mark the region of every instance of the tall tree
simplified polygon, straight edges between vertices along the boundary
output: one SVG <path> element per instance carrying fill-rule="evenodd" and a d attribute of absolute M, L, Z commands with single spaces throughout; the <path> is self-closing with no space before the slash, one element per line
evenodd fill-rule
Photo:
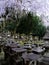
<path fill-rule="evenodd" d="M 28 34 L 32 31 L 32 23 L 33 25 L 32 20 L 32 16 L 30 12 L 20 18 L 20 23 L 18 27 L 17 28 L 17 32 L 23 34 L 21 33 Z"/>
<path fill-rule="evenodd" d="M 6 18 L 6 24 L 5 28 L 9 31 L 12 33 L 10 34 L 15 34 L 17 22 L 16 13 L 14 8 L 12 7 L 8 8 L 10 7 L 6 7 L 6 8 L 5 12 L 6 10 L 5 15 L 7 15 Z"/>
<path fill-rule="evenodd" d="M 20 19 L 20 23 L 18 27 L 17 28 L 17 32 L 22 34 L 22 33 L 26 34 L 30 34 L 31 32 L 34 36 L 38 36 L 40 38 L 44 35 L 46 31 L 46 27 L 42 24 L 42 20 L 37 16 L 32 14 L 33 13 L 28 12 L 30 13 L 27 13 L 24 17 L 23 15 Z"/>

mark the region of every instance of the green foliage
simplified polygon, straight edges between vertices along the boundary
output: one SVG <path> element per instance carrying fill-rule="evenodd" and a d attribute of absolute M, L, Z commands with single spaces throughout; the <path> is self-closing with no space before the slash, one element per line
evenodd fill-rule
<path fill-rule="evenodd" d="M 34 36 L 38 36 L 39 38 L 43 37 L 44 33 L 45 35 L 46 29 L 46 28 L 42 23 L 41 19 L 37 16 L 35 14 L 35 16 L 29 12 L 30 13 L 28 13 L 24 16 L 21 17 L 19 27 L 18 25 L 17 32 L 22 34 L 22 33 L 26 34 L 30 34 L 31 32 Z"/>
<path fill-rule="evenodd" d="M 34 35 L 35 35 L 39 37 L 39 39 L 43 37 L 46 31 L 46 28 L 43 24 L 39 24 L 35 30 L 34 32 L 33 30 Z"/>
<path fill-rule="evenodd" d="M 16 26 L 15 22 L 11 22 L 7 24 L 6 29 L 10 31 L 15 31 L 13 30 L 17 27 Z"/>
<path fill-rule="evenodd" d="M 23 34 L 21 33 L 28 34 L 32 31 L 32 24 L 33 24 L 32 20 L 32 16 L 30 12 L 28 13 L 24 16 L 23 15 L 20 19 L 20 23 L 17 29 L 17 33 L 20 33 Z"/>
<path fill-rule="evenodd" d="M 33 16 L 33 21 L 32 19 L 33 23 L 33 30 L 32 31 L 33 35 L 35 35 L 37 28 L 38 30 L 38 25 L 41 24 L 41 21 L 39 17 L 37 16 Z"/>

